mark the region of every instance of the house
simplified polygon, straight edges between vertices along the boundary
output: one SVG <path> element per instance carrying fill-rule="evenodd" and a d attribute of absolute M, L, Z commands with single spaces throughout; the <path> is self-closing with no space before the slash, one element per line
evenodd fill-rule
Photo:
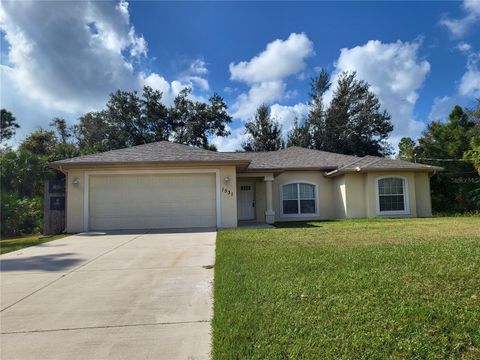
<path fill-rule="evenodd" d="M 272 152 L 238 153 L 215 152 L 184 145 L 164 141 L 52 162 L 51 166 L 65 173 L 67 177 L 66 220 L 68 233 L 94 230 L 197 227 L 235 227 L 243 221 L 272 223 L 276 221 L 337 219 L 382 216 L 431 217 L 429 177 L 441 168 L 420 164 L 369 156 L 358 157 L 294 147 Z"/>

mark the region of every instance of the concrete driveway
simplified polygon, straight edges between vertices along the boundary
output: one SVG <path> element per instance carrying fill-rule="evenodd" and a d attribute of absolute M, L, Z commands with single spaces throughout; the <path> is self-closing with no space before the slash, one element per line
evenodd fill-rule
<path fill-rule="evenodd" d="M 161 232 L 149 231 L 132 233 L 120 232 L 76 235 L 6 254 L 1 256 L 1 359 L 170 359 L 208 359 L 210 351 L 210 322 L 212 315 L 212 292 L 214 255 L 216 234 L 214 230 L 192 232 Z"/>

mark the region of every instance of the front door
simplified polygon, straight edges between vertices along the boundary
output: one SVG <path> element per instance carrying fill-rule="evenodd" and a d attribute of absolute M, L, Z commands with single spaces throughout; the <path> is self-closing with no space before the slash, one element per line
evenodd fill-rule
<path fill-rule="evenodd" d="M 238 200 L 238 220 L 255 220 L 255 212 L 254 189 L 254 182 L 243 182 L 238 184 L 239 191 L 237 192 Z"/>

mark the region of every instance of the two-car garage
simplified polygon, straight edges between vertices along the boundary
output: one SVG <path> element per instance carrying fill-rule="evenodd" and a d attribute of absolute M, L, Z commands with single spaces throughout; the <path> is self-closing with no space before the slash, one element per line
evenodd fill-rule
<path fill-rule="evenodd" d="M 217 223 L 216 198 L 216 172 L 202 173 L 142 173 L 138 171 L 130 174 L 126 173 L 119 174 L 111 173 L 106 174 L 98 173 L 89 174 L 87 183 L 88 191 L 86 196 L 88 212 L 83 215 L 88 219 L 87 230 L 140 229 L 173 228 L 204 227 L 215 227 Z"/>

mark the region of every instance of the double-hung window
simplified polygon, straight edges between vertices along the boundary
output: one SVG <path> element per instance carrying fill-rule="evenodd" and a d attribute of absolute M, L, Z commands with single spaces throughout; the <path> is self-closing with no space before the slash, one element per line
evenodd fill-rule
<path fill-rule="evenodd" d="M 377 179 L 377 191 L 378 197 L 377 201 L 378 213 L 387 215 L 406 214 L 409 212 L 408 205 L 406 179 L 399 177 L 385 177 Z"/>
<path fill-rule="evenodd" d="M 315 185 L 304 183 L 290 183 L 282 186 L 282 215 L 307 215 L 316 214 L 317 210 L 316 197 L 316 189 Z"/>

